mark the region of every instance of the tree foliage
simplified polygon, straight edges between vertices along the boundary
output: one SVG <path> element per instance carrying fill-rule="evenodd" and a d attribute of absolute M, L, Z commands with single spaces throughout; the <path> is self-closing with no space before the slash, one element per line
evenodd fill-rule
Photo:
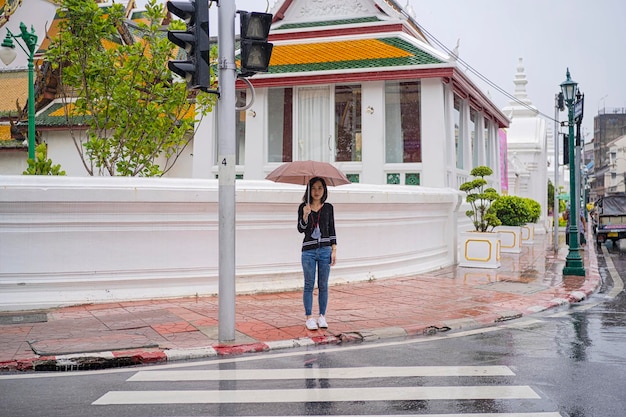
<path fill-rule="evenodd" d="M 60 74 L 60 83 L 66 118 L 73 140 L 89 175 L 160 176 L 170 170 L 192 138 L 196 116 L 196 105 L 202 108 L 199 114 L 207 114 L 213 98 L 200 92 L 196 100 L 191 100 L 185 84 L 174 79 L 167 67 L 167 61 L 174 57 L 175 47 L 167 39 L 166 32 L 161 24 L 165 15 L 165 7 L 152 0 L 146 6 L 145 18 L 148 23 L 125 22 L 124 6 L 115 3 L 104 8 L 92 0 L 60 0 L 59 16 L 61 17 L 59 35 L 52 39 L 45 57 Z"/>
<path fill-rule="evenodd" d="M 41 143 L 35 147 L 35 159 L 27 159 L 28 167 L 23 173 L 23 175 L 53 175 L 64 176 L 66 175 L 65 171 L 61 170 L 61 166 L 58 164 L 53 165 L 52 160 L 47 158 L 47 147 L 45 143 Z"/>
<path fill-rule="evenodd" d="M 495 227 L 501 225 L 500 221 L 491 208 L 491 203 L 499 197 L 498 193 L 494 188 L 486 187 L 488 183 L 483 177 L 488 176 L 493 173 L 492 169 L 486 166 L 480 166 L 472 169 L 470 173 L 475 178 L 460 185 L 460 190 L 466 192 L 466 201 L 471 205 L 471 210 L 466 210 L 466 215 L 471 219 L 476 231 L 483 232 L 491 231 Z"/>

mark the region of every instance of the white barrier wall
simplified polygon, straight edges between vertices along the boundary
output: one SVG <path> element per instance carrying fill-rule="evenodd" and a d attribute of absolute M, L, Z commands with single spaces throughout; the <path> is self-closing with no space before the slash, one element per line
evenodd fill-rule
<path fill-rule="evenodd" d="M 100 302 L 214 294 L 218 293 L 218 184 L 216 180 L 104 177 L 0 176 L 0 310 L 21 310 Z M 397 186 L 379 186 L 353 184 L 329 189 L 329 202 L 335 206 L 338 241 L 338 262 L 331 272 L 331 283 L 376 279 L 419 273 L 452 264 L 456 261 L 457 212 L 462 196 L 455 190 Z M 305 187 L 259 181 L 237 180 L 236 243 L 237 293 L 294 289 L 302 286 L 300 259 L 301 236 L 296 229 L 297 209 Z"/>

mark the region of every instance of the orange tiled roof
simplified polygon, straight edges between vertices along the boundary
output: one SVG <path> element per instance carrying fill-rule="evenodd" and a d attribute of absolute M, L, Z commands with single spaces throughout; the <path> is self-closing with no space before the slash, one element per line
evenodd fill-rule
<path fill-rule="evenodd" d="M 74 109 L 74 103 L 63 104 L 58 102 L 46 109 L 40 112 L 36 116 L 36 126 L 67 126 L 67 121 L 65 115 L 67 113 L 71 114 Z M 181 117 L 185 119 L 195 117 L 195 106 L 193 105 L 188 108 L 186 113 Z M 73 122 L 78 125 L 82 125 L 85 124 L 85 118 L 75 116 Z"/>
<path fill-rule="evenodd" d="M 0 91 L 3 91 L 0 95 L 0 113 L 10 113 L 17 114 L 16 101 L 18 99 L 20 106 L 26 106 L 28 95 L 28 72 L 24 70 L 22 71 L 0 71 Z"/>
<path fill-rule="evenodd" d="M 301 44 L 281 45 L 275 47 L 272 53 L 271 60 L 271 65 L 294 65 L 318 63 L 325 62 L 348 61 L 374 59 L 397 58 L 408 57 L 412 55 L 410 52 L 376 39 L 365 39 L 361 40 L 352 40 Z"/>
<path fill-rule="evenodd" d="M 331 71 L 361 68 L 373 68 L 438 64 L 443 62 L 440 58 L 397 36 L 382 36 L 377 38 L 334 41 L 328 41 L 320 40 L 315 42 L 291 44 L 275 44 L 273 50 L 270 61 L 269 73 L 276 74 L 292 72 Z"/>
<path fill-rule="evenodd" d="M 0 125 L 0 141 L 9 140 L 11 140 L 11 136 L 10 125 Z"/>

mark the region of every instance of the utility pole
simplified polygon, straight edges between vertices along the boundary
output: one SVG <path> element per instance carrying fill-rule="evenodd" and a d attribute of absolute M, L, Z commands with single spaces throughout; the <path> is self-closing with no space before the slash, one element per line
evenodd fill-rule
<path fill-rule="evenodd" d="M 218 209 L 219 225 L 219 287 L 218 336 L 220 342 L 235 341 L 235 306 L 236 298 L 235 275 L 236 270 L 235 255 L 235 228 L 236 192 L 235 185 L 236 163 L 236 92 L 235 88 L 236 76 L 235 51 L 235 24 L 236 6 L 234 1 L 219 1 L 218 6 L 218 75 L 219 79 L 218 118 L 217 134 L 218 138 L 218 191 L 219 205 Z"/>
<path fill-rule="evenodd" d="M 554 196 L 553 219 L 553 241 L 554 251 L 558 253 L 559 247 L 559 243 L 558 239 L 559 231 L 559 221 L 560 215 L 559 211 L 560 207 L 559 192 L 559 169 L 560 165 L 559 160 L 559 142 L 561 138 L 559 131 L 558 133 L 559 116 L 558 112 L 564 110 L 564 101 L 562 93 L 555 94 L 555 104 L 554 131 L 553 135 L 554 143 L 554 167 L 555 171 L 554 180 Z"/>

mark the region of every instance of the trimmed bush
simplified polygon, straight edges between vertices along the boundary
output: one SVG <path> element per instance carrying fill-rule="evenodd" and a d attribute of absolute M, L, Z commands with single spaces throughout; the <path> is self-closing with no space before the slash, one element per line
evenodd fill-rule
<path fill-rule="evenodd" d="M 528 206 L 529 212 L 529 223 L 534 223 L 540 218 L 541 212 L 541 205 L 536 201 L 530 198 L 525 198 L 525 200 Z"/>
<path fill-rule="evenodd" d="M 502 225 L 509 226 L 521 226 L 529 222 L 531 217 L 529 208 L 525 198 L 517 196 L 501 196 L 492 203 L 491 207 L 498 219 L 501 221 Z"/>
<path fill-rule="evenodd" d="M 466 192 L 466 200 L 473 209 L 466 211 L 466 215 L 471 219 L 476 231 L 481 232 L 487 232 L 493 230 L 493 228 L 500 225 L 500 221 L 495 214 L 491 211 L 492 202 L 498 199 L 499 196 L 496 190 L 492 188 L 486 188 L 487 182 L 484 177 L 493 174 L 492 169 L 486 166 L 480 166 L 472 169 L 470 173 L 475 179 L 461 184 L 460 190 Z"/>

